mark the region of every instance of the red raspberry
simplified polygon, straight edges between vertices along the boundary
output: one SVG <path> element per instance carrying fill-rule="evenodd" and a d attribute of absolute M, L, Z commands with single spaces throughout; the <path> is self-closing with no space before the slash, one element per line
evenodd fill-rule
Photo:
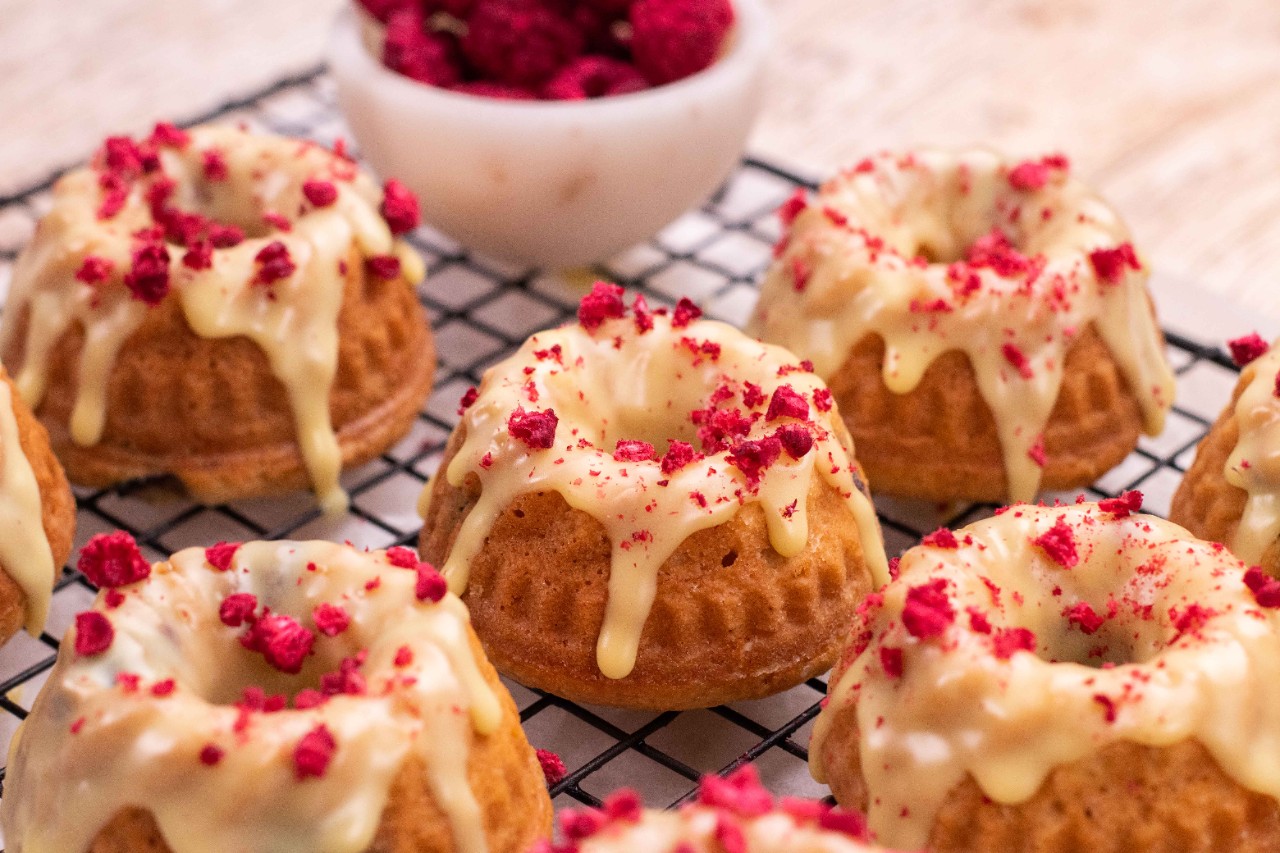
<path fill-rule="evenodd" d="M 479 72 L 488 79 L 517 86 L 539 86 L 582 50 L 582 38 L 573 25 L 539 0 L 478 0 L 467 19 L 468 31 L 462 42 L 462 51 Z"/>
<path fill-rule="evenodd" d="M 438 12 L 443 12 L 460 19 L 465 19 L 470 13 L 475 4 L 475 0 L 422 0 L 421 5 L 425 13 L 429 15 Z"/>
<path fill-rule="evenodd" d="M 383 63 L 389 69 L 410 78 L 429 85 L 448 87 L 460 81 L 461 73 L 457 44 L 451 35 L 426 30 L 421 12 L 415 8 L 403 8 L 392 13 L 388 21 L 383 53 Z"/>
<path fill-rule="evenodd" d="M 509 100 L 537 100 L 537 96 L 534 92 L 520 87 L 487 81 L 477 80 L 457 84 L 450 88 L 455 92 L 482 97 Z"/>
<path fill-rule="evenodd" d="M 554 100 L 578 100 L 625 94 L 640 91 L 648 87 L 644 77 L 631 65 L 623 61 L 602 56 L 582 56 L 572 60 L 558 71 L 546 85 L 543 91 L 546 98 Z"/>
<path fill-rule="evenodd" d="M 398 11 L 410 8 L 414 5 L 413 0 L 357 0 L 358 4 L 367 12 L 382 23 L 387 23 L 393 14 Z"/>
<path fill-rule="evenodd" d="M 734 15 L 729 0 L 635 0 L 629 15 L 633 33 L 631 44 L 634 61 L 641 73 L 654 85 L 665 84 L 691 75 L 708 67 L 713 63 L 734 20 Z"/>

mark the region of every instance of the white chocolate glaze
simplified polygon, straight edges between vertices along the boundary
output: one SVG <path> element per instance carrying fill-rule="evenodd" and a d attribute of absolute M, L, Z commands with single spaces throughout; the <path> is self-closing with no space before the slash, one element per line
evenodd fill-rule
<path fill-rule="evenodd" d="M 818 718 L 810 755 L 815 778 L 826 779 L 835 763 L 848 759 L 827 749 L 834 713 L 853 704 L 858 726 L 861 770 L 870 794 L 869 823 L 879 842 L 918 847 L 926 842 L 937 810 L 954 786 L 970 775 L 989 799 L 1012 805 L 1032 797 L 1051 771 L 1120 741 L 1159 748 L 1192 739 L 1203 745 L 1228 776 L 1246 788 L 1280 800 L 1280 611 L 1261 608 L 1243 581 L 1243 565 L 1222 547 L 1197 540 L 1173 523 L 1142 515 L 1118 518 L 1093 503 L 1061 508 L 1011 507 L 1001 515 L 956 531 L 957 548 L 918 545 L 901 558 L 899 578 L 883 589 L 883 606 L 868 617 L 861 638 L 833 677 L 830 702 Z M 940 636 L 923 638 L 910 632 L 902 619 L 909 590 L 942 578 L 955 618 Z M 1068 529 L 1079 563 L 1067 569 L 1038 540 L 1058 524 Z M 998 634 L 1015 628 L 1033 631 L 1036 650 L 994 654 Z M 1088 634 L 1066 613 L 1084 603 L 1102 619 Z M 901 676 L 890 675 L 880 655 L 883 648 L 902 651 Z M 986 617 L 992 627 L 984 634 L 970 613 Z"/>
<path fill-rule="evenodd" d="M 725 849 L 717 839 L 717 825 L 726 818 L 740 831 L 745 842 L 743 853 L 869 853 L 879 849 L 838 833 L 800 824 L 788 814 L 775 811 L 756 817 L 740 819 L 718 809 L 696 806 L 687 806 L 675 811 L 646 810 L 638 822 L 617 821 L 577 845 L 578 853 L 714 853 L 720 853 Z"/>
<path fill-rule="evenodd" d="M 106 651 L 90 658 L 75 653 L 72 627 L 49 678 L 12 749 L 0 812 L 7 849 L 13 853 L 67 853 L 85 850 L 102 826 L 127 805 L 151 810 L 169 846 L 179 853 L 298 850 L 351 853 L 369 848 L 395 776 L 409 757 L 422 761 L 428 788 L 451 824 L 458 851 L 485 851 L 482 814 L 467 782 L 467 760 L 474 733 L 489 733 L 498 726 L 501 705 L 486 683 L 469 643 L 466 610 L 453 595 L 433 604 L 415 599 L 416 572 L 391 566 L 383 552 L 365 552 L 324 542 L 261 542 L 242 545 L 225 573 L 207 563 L 203 549 L 187 549 L 154 566 L 149 579 L 121 588 L 125 601 L 113 609 L 100 594 L 93 607 L 114 625 L 114 640 Z M 285 676 L 239 644 L 240 629 L 219 621 L 220 604 L 232 593 L 251 593 L 273 613 L 293 615 L 304 626 L 321 602 L 341 606 L 351 618 L 348 628 L 333 638 L 320 636 L 300 675 Z M 250 685 L 288 694 L 311 685 L 359 650 L 368 652 L 359 670 L 368 685 L 363 695 L 335 695 L 316 707 L 247 714 L 248 725 L 237 725 L 239 691 Z M 322 776 L 297 777 L 293 755 L 301 738 L 321 724 L 332 734 L 337 746 Z M 210 744 L 224 751 L 216 765 L 202 762 L 201 752 Z M 168 678 L 177 682 L 170 694 L 156 697 L 149 688 Z M 122 672 L 139 677 L 133 691 L 119 683 Z M 412 661 L 396 663 L 403 647 L 412 651 Z"/>
<path fill-rule="evenodd" d="M 1239 430 L 1238 440 L 1224 468 L 1225 481 L 1247 492 L 1245 508 L 1235 532 L 1228 543 L 1234 553 L 1247 563 L 1254 564 L 1261 562 L 1264 553 L 1280 534 L 1280 400 L 1276 393 L 1277 376 L 1280 372 L 1280 348 L 1273 344 L 1268 352 L 1247 366 L 1242 382 L 1246 383 L 1235 404 L 1233 413 Z"/>
<path fill-rule="evenodd" d="M 335 513 L 346 508 L 346 497 L 337 482 L 342 459 L 329 415 L 329 395 L 338 357 L 337 324 L 348 260 L 354 249 L 361 259 L 394 253 L 410 283 L 422 279 L 423 263 L 404 243 L 395 239 L 379 213 L 380 189 L 348 161 L 311 143 L 249 133 L 227 125 L 193 128 L 186 146 L 159 148 L 160 170 L 133 181 L 118 214 L 100 219 L 100 169 L 88 168 L 69 173 L 55 185 L 52 210 L 39 224 L 34 241 L 18 260 L 0 338 L 4 351 L 13 352 L 19 317 L 29 316 L 16 383 L 27 403 L 38 408 L 47 386 L 50 351 L 74 325 L 85 329 L 85 342 L 78 366 L 76 397 L 69 427 L 73 442 L 88 447 L 102 440 L 107 385 L 118 351 L 146 317 L 148 305 L 134 298 L 122 282 L 139 242 L 135 234 L 156 224 L 146 191 L 165 178 L 176 182 L 171 201 L 179 210 L 196 211 L 216 222 L 240 226 L 249 237 L 237 245 L 214 249 L 209 269 L 192 269 L 182 262 L 184 248 L 169 242 L 171 292 L 194 333 L 206 338 L 246 336 L 262 349 L 274 374 L 287 390 L 302 456 L 324 510 Z M 254 284 L 257 253 L 276 240 L 286 247 L 296 270 L 266 286 Z M 112 270 L 106 282 L 90 286 L 74 277 L 85 257 L 108 260 Z M 336 190 L 336 200 L 325 206 L 309 205 L 302 188 L 309 179 L 328 180 Z M 216 181 L 204 177 L 206 152 L 219 153 L 227 175 Z M 265 213 L 288 219 L 288 231 L 262 220 Z"/>
<path fill-rule="evenodd" d="M 758 344 L 727 325 L 703 320 L 675 330 L 670 317 L 658 315 L 653 330 L 640 334 L 631 318 L 608 320 L 593 334 L 577 323 L 532 336 L 515 355 L 486 371 L 476 402 L 466 411 L 462 424 L 467 439 L 442 474 L 457 487 L 472 473 L 479 478 L 482 494 L 463 522 L 443 570 L 456 594 L 466 590 L 470 560 L 479 552 L 497 516 L 520 494 L 544 489 L 559 493 L 569 506 L 587 513 L 604 527 L 612 547 L 607 608 L 597 646 L 597 662 L 604 676 L 622 679 L 633 669 L 643 628 L 655 597 L 660 566 L 691 534 L 729 521 L 745 503 L 758 503 L 764 511 L 771 544 L 784 558 L 802 551 L 808 538 L 807 496 L 815 475 L 842 494 L 859 532 L 864 555 L 876 586 L 887 580 L 887 565 L 878 524 L 850 448 L 840 444 L 846 432 L 831 415 L 810 404 L 812 448 L 797 460 L 784 453 L 761 474 L 757 489 L 730 463 L 727 449 L 665 474 L 657 461 L 620 461 L 612 456 L 617 440 L 647 440 L 662 456 L 670 439 L 698 443 L 690 413 L 705 406 L 716 387 L 753 382 L 761 386 L 765 406 L 776 388 L 786 383 L 808 400 L 825 385 L 814 374 L 800 369 L 779 377 L 779 367 L 796 364 L 793 356 L 781 348 Z M 508 419 L 517 408 L 554 411 L 560 419 L 553 447 L 534 450 L 508 433 Z M 747 439 L 761 439 L 790 418 L 767 424 L 760 406 Z M 681 339 L 720 346 L 717 358 L 692 352 Z M 560 359 L 535 355 L 559 346 Z"/>
<path fill-rule="evenodd" d="M 42 631 L 47 618 L 56 570 L 50 544 L 43 526 L 43 509 L 36 476 L 21 446 L 19 429 L 13 407 L 12 390 L 8 382 L 0 381 L 0 564 L 23 592 L 25 599 L 25 629 L 35 637 Z"/>
<path fill-rule="evenodd" d="M 819 375 L 829 379 L 861 339 L 875 334 L 884 340 L 883 380 L 894 394 L 911 392 L 935 358 L 950 350 L 963 351 L 972 365 L 979 390 L 996 420 L 1012 500 L 1030 500 L 1037 491 L 1042 470 L 1033 456 L 1058 396 L 1067 349 L 1090 324 L 1094 325 L 1138 399 L 1148 433 L 1159 433 L 1175 388 L 1146 292 L 1147 268 L 1122 267 L 1115 281 L 1100 281 L 1089 253 L 1124 246 L 1130 239 L 1126 225 L 1096 195 L 1061 169 L 1049 169 L 1042 187 L 1017 189 L 1010 183 L 1011 164 L 987 150 L 975 149 L 954 153 L 926 150 L 901 157 L 878 155 L 828 181 L 796 216 L 763 283 L 749 332 L 812 360 Z M 967 251 L 998 227 L 1027 264 L 1017 270 L 964 262 Z M 1026 370 L 1020 370 L 1005 353 L 1010 345 L 1025 357 Z"/>

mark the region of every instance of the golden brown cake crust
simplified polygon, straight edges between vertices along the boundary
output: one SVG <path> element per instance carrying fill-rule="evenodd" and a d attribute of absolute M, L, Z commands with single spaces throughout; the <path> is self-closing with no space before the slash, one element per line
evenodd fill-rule
<path fill-rule="evenodd" d="M 843 365 L 829 378 L 829 384 L 858 450 L 858 456 L 876 492 L 938 501 L 955 500 L 1001 501 L 1007 497 L 1008 488 L 995 421 L 979 390 L 968 357 L 960 351 L 945 352 L 930 365 L 915 390 L 899 396 L 886 388 L 880 376 L 885 344 L 877 335 L 867 335 L 853 349 Z M 1044 434 L 1046 458 L 1040 489 L 1059 490 L 1084 486 L 1122 461 L 1136 445 L 1143 426 L 1141 410 L 1117 364 L 1093 327 L 1089 326 L 1067 352 L 1063 383 Z"/>
<path fill-rule="evenodd" d="M 937 814 L 927 848 L 933 853 L 984 851 L 1007 853 L 1063 853 L 1086 850 L 1101 853 L 1215 853 L 1228 850 L 1250 853 L 1280 849 L 1280 804 L 1265 795 L 1250 791 L 1226 775 L 1200 743 L 1188 740 L 1165 747 L 1152 747 L 1121 741 L 1110 744 L 1091 756 L 1054 769 L 1031 799 L 1015 805 L 998 804 L 986 797 L 970 775 L 952 790 Z M 839 709 L 825 746 L 826 766 L 835 798 L 845 807 L 867 808 L 868 796 L 859 765 L 859 736 L 852 704 Z"/>
<path fill-rule="evenodd" d="M 72 442 L 68 427 L 76 389 L 76 371 L 83 342 L 83 328 L 75 323 L 51 354 L 48 390 L 37 411 L 73 482 L 102 487 L 135 478 L 173 474 L 198 501 L 212 503 L 239 497 L 274 494 L 308 486 L 311 481 L 296 443 L 293 411 L 287 391 L 271 371 L 266 355 L 248 338 L 205 339 L 193 333 L 175 297 L 151 309 L 121 349 L 107 383 L 105 431 L 99 443 L 85 448 Z M 373 459 L 408 430 L 431 386 L 436 357 L 427 321 L 412 287 L 404 279 L 382 280 L 366 272 L 360 255 L 353 250 L 348 259 L 342 306 L 338 319 L 338 367 L 330 397 L 330 416 L 340 444 L 344 469 Z M 22 352 L 7 352 L 7 363 L 21 365 Z M 25 337 L 25 320 L 11 339 L 21 344 Z"/>
<path fill-rule="evenodd" d="M 0 367 L 0 380 L 9 385 L 21 446 L 34 473 L 41 497 L 43 527 L 52 552 L 55 572 L 65 563 L 71 551 L 75 524 L 75 503 L 65 473 L 50 447 L 48 433 L 21 400 L 6 371 Z M 0 642 L 6 641 L 23 625 L 27 596 L 0 564 Z"/>
<path fill-rule="evenodd" d="M 1183 526 L 1198 537 L 1212 541 L 1227 543 L 1233 539 L 1244 511 L 1248 496 L 1246 491 L 1228 482 L 1225 476 L 1226 463 L 1239 442 L 1239 424 L 1235 416 L 1236 402 L 1253 377 L 1252 371 L 1246 371 L 1237 383 L 1231 399 L 1199 445 L 1194 459 L 1173 497 L 1169 519 Z M 1262 555 L 1261 565 L 1271 576 L 1280 576 L 1280 541 L 1270 543 Z"/>
<path fill-rule="evenodd" d="M 469 640 L 486 681 L 502 702 L 503 718 L 497 730 L 489 735 L 473 735 L 468 762 L 468 781 L 483 813 L 485 835 L 490 853 L 523 853 L 535 840 L 550 837 L 552 810 L 540 766 L 521 729 L 517 709 L 489 663 L 481 655 L 478 641 L 472 633 Z M 427 786 L 421 760 L 409 758 L 393 781 L 379 829 L 367 853 L 451 853 L 456 850 L 447 819 L 436 803 Z M 121 810 L 97 835 L 87 853 L 172 853 L 152 816 L 144 807 Z"/>
<path fill-rule="evenodd" d="M 596 641 L 605 614 L 611 547 L 601 524 L 582 511 L 571 509 L 557 492 L 531 492 L 518 497 L 500 515 L 471 567 L 465 595 L 475 628 L 496 667 L 517 680 L 576 701 L 663 710 L 702 707 L 772 694 L 823 672 L 833 663 L 850 625 L 855 605 L 872 590 L 859 538 L 845 501 L 827 484 L 816 480 L 809 494 L 809 539 L 800 555 L 784 559 L 771 547 L 762 510 L 752 503 L 742 508 L 730 522 L 692 534 L 660 568 L 654 605 L 645 626 L 634 671 L 624 679 L 606 679 L 596 663 Z M 451 549 L 461 523 L 477 500 L 480 488 L 474 474 L 458 489 L 437 475 L 419 544 L 425 559 L 441 565 Z M 441 473 L 466 437 L 461 426 L 450 439 Z"/>

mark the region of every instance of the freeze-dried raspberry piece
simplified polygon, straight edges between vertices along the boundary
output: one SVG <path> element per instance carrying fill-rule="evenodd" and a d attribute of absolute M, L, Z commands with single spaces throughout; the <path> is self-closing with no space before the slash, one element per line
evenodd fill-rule
<path fill-rule="evenodd" d="M 1258 604 L 1262 607 L 1270 609 L 1280 607 L 1280 581 L 1267 575 L 1259 566 L 1252 566 L 1244 573 L 1243 580 L 1248 589 L 1252 592 Z"/>
<path fill-rule="evenodd" d="M 952 530 L 944 527 L 940 527 L 931 533 L 922 538 L 922 545 L 946 549 L 955 549 L 959 548 L 959 543 Z"/>
<path fill-rule="evenodd" d="M 766 421 L 769 422 L 786 417 L 804 420 L 809 417 L 809 405 L 801 394 L 797 392 L 789 385 L 784 384 L 778 387 L 772 396 L 766 415 Z"/>
<path fill-rule="evenodd" d="M 100 588 L 117 588 L 145 579 L 150 575 L 151 568 L 141 553 L 134 539 L 122 530 L 111 533 L 99 534 L 92 537 L 82 550 L 76 567 L 93 583 Z"/>
<path fill-rule="evenodd" d="M 292 275 L 296 269 L 296 265 L 292 259 L 287 246 L 282 241 L 273 241 L 262 248 L 255 256 L 255 261 L 259 266 L 252 283 L 260 285 L 271 285 Z"/>
<path fill-rule="evenodd" d="M 631 48 L 636 66 L 651 84 L 660 85 L 681 79 L 704 69 L 713 63 L 734 20 L 733 10 L 729 0 L 637 0 L 630 9 L 629 18 L 632 28 Z"/>
<path fill-rule="evenodd" d="M 225 571 L 229 570 L 236 551 L 240 548 L 241 543 L 219 542 L 205 549 L 205 558 L 208 563 L 220 571 Z"/>
<path fill-rule="evenodd" d="M 134 140 L 126 136 L 113 136 L 106 139 L 96 158 L 101 168 L 127 178 L 136 177 L 142 173 L 144 164 L 144 152 Z"/>
<path fill-rule="evenodd" d="M 1018 651 L 1035 652 L 1037 642 L 1035 634 L 1027 628 L 1017 627 L 1013 628 L 1000 629 L 992 634 L 992 640 L 993 652 L 998 659 L 1005 660 L 1009 658 Z"/>
<path fill-rule="evenodd" d="M 219 620 L 228 627 L 239 627 L 244 624 L 253 622 L 258 604 L 256 596 L 250 593 L 234 593 L 226 597 L 219 606 Z"/>
<path fill-rule="evenodd" d="M 1025 191 L 1031 191 L 1039 189 L 1046 185 L 1057 171 L 1064 175 L 1069 168 L 1069 161 L 1064 155 L 1056 154 L 1043 157 L 1038 160 L 1028 160 L 1018 164 L 1011 169 L 1008 175 L 1008 182 L 1015 189 Z"/>
<path fill-rule="evenodd" d="M 1080 601 L 1063 611 L 1064 616 L 1070 624 L 1076 627 L 1084 634 L 1091 635 L 1097 631 L 1106 619 L 1098 613 L 1086 602 Z"/>
<path fill-rule="evenodd" d="M 799 459 L 806 455 L 812 447 L 814 442 L 813 435 L 807 426 L 800 424 L 788 424 L 779 428 L 775 433 L 780 441 L 785 452 L 793 459 Z"/>
<path fill-rule="evenodd" d="M 324 725 L 320 724 L 303 736 L 295 747 L 293 758 L 296 778 L 300 781 L 310 777 L 323 778 L 337 748 L 337 743 L 333 735 Z"/>
<path fill-rule="evenodd" d="M 461 43 L 462 51 L 474 67 L 487 79 L 521 87 L 539 87 L 583 49 L 582 36 L 573 25 L 540 0 L 477 0 L 467 19 L 467 33 Z"/>
<path fill-rule="evenodd" d="M 1016 249 L 1003 231 L 997 228 L 978 238 L 969 248 L 966 259 L 967 263 L 973 267 L 993 269 L 1000 276 L 1008 278 L 1023 275 L 1033 268 L 1031 260 Z"/>
<path fill-rule="evenodd" d="M 244 236 L 242 229 L 233 225 L 224 225 L 212 222 L 209 226 L 209 239 L 215 248 L 231 248 L 243 242 Z"/>
<path fill-rule="evenodd" d="M 172 123 L 164 122 L 159 122 L 154 125 L 153 130 L 147 141 L 153 146 L 165 146 L 183 149 L 190 141 L 190 135 Z"/>
<path fill-rule="evenodd" d="M 267 614 L 255 622 L 247 633 L 239 639 L 248 650 L 262 653 L 268 664 L 283 672 L 293 674 L 300 672 L 305 658 L 311 653 L 316 635 L 289 616 L 281 614 Z"/>
<path fill-rule="evenodd" d="M 183 255 L 181 261 L 184 267 L 197 271 L 211 268 L 213 264 L 213 247 L 210 242 L 203 240 L 198 240 L 191 243 L 189 248 Z"/>
<path fill-rule="evenodd" d="M 813 396 L 813 401 L 815 406 L 822 412 L 827 412 L 831 410 L 833 406 L 833 398 L 829 389 L 824 388 L 814 389 Z"/>
<path fill-rule="evenodd" d="M 796 218 L 808 207 L 808 196 L 806 188 L 799 186 L 789 198 L 778 207 L 776 213 L 784 228 L 790 228 Z"/>
<path fill-rule="evenodd" d="M 470 386 L 460 399 L 459 406 L 456 414 L 461 415 L 475 403 L 479 395 L 478 389 L 474 386 Z"/>
<path fill-rule="evenodd" d="M 553 446 L 558 419 L 553 409 L 542 411 L 527 411 L 518 406 L 508 419 L 508 431 L 512 436 L 533 449 L 547 449 Z"/>
<path fill-rule="evenodd" d="M 399 568 L 410 569 L 415 569 L 419 561 L 417 553 L 411 549 L 403 546 L 395 546 L 387 549 L 385 553 L 388 561 L 391 565 Z"/>
<path fill-rule="evenodd" d="M 671 440 L 666 454 L 662 457 L 661 464 L 662 473 L 669 475 L 695 461 L 698 455 L 691 444 L 676 440 Z"/>
<path fill-rule="evenodd" d="M 337 198 L 337 189 L 333 182 L 315 179 L 305 181 L 302 187 L 303 194 L 314 207 L 326 207 L 333 204 Z"/>
<path fill-rule="evenodd" d="M 199 759 L 203 765 L 212 767 L 217 765 L 225 755 L 225 751 L 220 747 L 215 744 L 210 743 L 204 745 L 199 754 Z"/>
<path fill-rule="evenodd" d="M 420 221 L 419 203 L 415 194 L 397 180 L 391 179 L 384 184 L 384 197 L 379 209 L 393 235 L 407 233 L 417 227 Z"/>
<path fill-rule="evenodd" d="M 152 306 L 159 304 L 169 292 L 170 286 L 169 270 L 170 256 L 164 245 L 158 242 L 145 244 L 134 250 L 130 269 L 123 279 L 134 298 Z"/>
<path fill-rule="evenodd" d="M 1099 280 L 1108 284 L 1116 284 L 1121 281 L 1126 269 L 1141 270 L 1141 264 L 1131 243 L 1126 242 L 1112 248 L 1095 250 L 1089 254 L 1089 259 Z"/>
<path fill-rule="evenodd" d="M 392 12 L 388 19 L 383 51 L 383 63 L 388 69 L 425 84 L 443 87 L 448 87 L 460 82 L 462 76 L 456 40 L 453 36 L 428 30 L 419 9 L 411 6 Z"/>
<path fill-rule="evenodd" d="M 439 602 L 447 592 L 448 587 L 447 582 L 435 567 L 426 562 L 419 562 L 416 566 L 417 577 L 415 587 L 415 597 L 420 601 Z"/>
<path fill-rule="evenodd" d="M 594 332 L 606 319 L 622 318 L 627 312 L 622 298 L 623 288 L 617 285 L 602 281 L 596 281 L 591 292 L 581 300 L 577 314 L 580 324 L 590 332 Z"/>
<path fill-rule="evenodd" d="M 612 57 L 589 55 L 575 58 L 555 73 L 543 88 L 543 97 L 553 100 L 578 100 L 620 95 L 641 91 L 649 87 L 647 81 L 631 64 Z"/>
<path fill-rule="evenodd" d="M 1233 361 L 1238 367 L 1243 367 L 1265 354 L 1268 349 L 1268 344 L 1254 331 L 1248 335 L 1228 341 L 1228 347 Z"/>
<path fill-rule="evenodd" d="M 115 264 L 109 259 L 100 256 L 88 255 L 83 260 L 75 275 L 77 280 L 90 285 L 103 283 L 109 278 Z"/>
<path fill-rule="evenodd" d="M 370 257 L 366 261 L 366 265 L 369 270 L 376 278 L 388 281 L 396 279 L 401 273 L 401 262 L 399 258 L 393 255 L 379 255 Z"/>
<path fill-rule="evenodd" d="M 911 635 L 920 639 L 926 639 L 942 635 L 955 620 L 955 610 L 946 592 L 947 582 L 942 578 L 936 578 L 928 582 L 913 587 L 908 590 L 902 617 L 903 624 Z"/>
<path fill-rule="evenodd" d="M 323 602 L 314 608 L 312 616 L 317 629 L 320 633 L 328 637 L 333 637 L 345 631 L 350 623 L 350 616 L 342 607 L 328 602 Z"/>
<path fill-rule="evenodd" d="M 749 818 L 761 816 L 773 809 L 773 797 L 761 784 L 758 773 L 753 765 L 745 764 L 724 778 L 711 775 L 704 776 L 699 785 L 697 799 L 699 804 L 728 811 L 740 817 Z"/>
<path fill-rule="evenodd" d="M 545 781 L 548 786 L 554 785 L 563 779 L 567 771 L 565 764 L 557 754 L 549 750 L 543 749 L 536 749 L 535 755 L 543 772 Z"/>
<path fill-rule="evenodd" d="M 1070 569 L 1078 564 L 1079 560 L 1073 528 L 1061 516 L 1053 526 L 1039 536 L 1033 539 L 1033 543 L 1041 548 L 1051 560 L 1064 568 Z"/>
<path fill-rule="evenodd" d="M 649 461 L 656 459 L 656 451 L 652 444 L 644 441 L 623 439 L 617 441 L 613 457 L 616 461 L 633 462 Z"/>
<path fill-rule="evenodd" d="M 751 486 L 758 485 L 762 473 L 777 461 L 782 449 L 781 441 L 775 436 L 767 436 L 757 441 L 745 440 L 740 442 L 732 447 L 726 460 L 742 472 Z"/>
<path fill-rule="evenodd" d="M 679 329 L 687 327 L 691 323 L 703 317 L 703 311 L 691 300 L 687 297 L 681 297 L 673 311 L 671 324 L 673 328 Z"/>
<path fill-rule="evenodd" d="M 450 87 L 450 90 L 460 93 L 503 100 L 538 100 L 536 93 L 528 89 L 511 85 L 488 81 L 479 80 L 463 82 Z"/>
<path fill-rule="evenodd" d="M 216 149 L 209 149 L 202 152 L 202 158 L 203 172 L 206 179 L 210 181 L 222 181 L 228 178 L 228 167 L 222 152 Z"/>
<path fill-rule="evenodd" d="M 100 205 L 96 213 L 97 218 L 101 220 L 111 219 L 122 210 L 127 201 L 131 184 L 117 173 L 103 173 L 99 178 L 99 185 L 103 191 L 103 197 Z"/>
<path fill-rule="evenodd" d="M 102 653 L 109 649 L 114 639 L 114 629 L 110 621 L 101 613 L 94 611 L 86 611 L 76 615 L 75 620 L 76 634 L 74 644 L 75 652 L 82 656 L 94 656 Z"/>
<path fill-rule="evenodd" d="M 1130 490 L 1115 498 L 1104 499 L 1098 502 L 1099 509 L 1112 515 L 1117 519 L 1127 517 L 1132 513 L 1140 511 L 1144 498 L 1142 492 L 1135 490 Z"/>

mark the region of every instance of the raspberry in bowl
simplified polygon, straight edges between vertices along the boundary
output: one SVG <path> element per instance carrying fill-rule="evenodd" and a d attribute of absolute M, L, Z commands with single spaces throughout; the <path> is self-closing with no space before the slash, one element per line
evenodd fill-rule
<path fill-rule="evenodd" d="M 361 0 L 363 5 L 342 12 L 333 34 L 329 52 L 340 104 L 368 162 L 379 172 L 396 175 L 420 196 L 424 220 L 470 248 L 517 263 L 564 268 L 601 260 L 643 239 L 710 195 L 737 164 L 758 107 L 770 32 L 762 0 Z"/>

